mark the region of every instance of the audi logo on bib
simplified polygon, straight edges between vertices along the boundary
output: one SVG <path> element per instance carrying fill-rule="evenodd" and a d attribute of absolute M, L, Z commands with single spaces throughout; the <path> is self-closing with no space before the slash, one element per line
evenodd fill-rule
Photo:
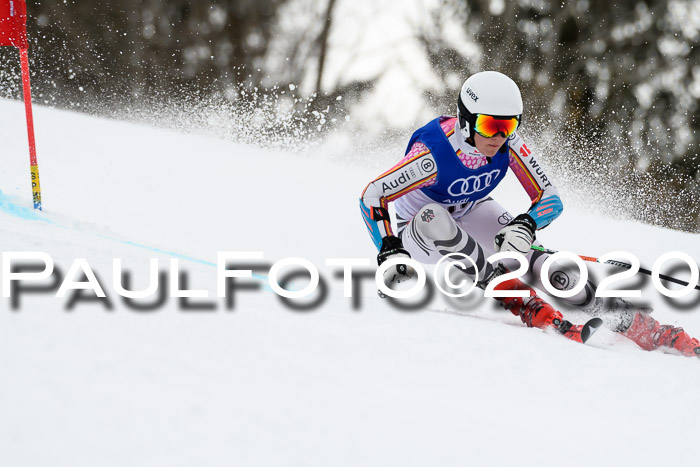
<path fill-rule="evenodd" d="M 501 171 L 499 170 L 493 170 L 493 171 L 456 180 L 449 186 L 448 193 L 453 196 L 466 196 L 483 190 L 489 187 L 493 182 L 500 175 Z"/>

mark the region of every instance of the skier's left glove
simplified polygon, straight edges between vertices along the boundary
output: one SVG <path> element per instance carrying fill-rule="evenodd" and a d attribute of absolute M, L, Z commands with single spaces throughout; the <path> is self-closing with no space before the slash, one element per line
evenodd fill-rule
<path fill-rule="evenodd" d="M 528 254 L 535 239 L 536 224 L 533 218 L 528 214 L 522 214 L 518 216 L 496 234 L 494 241 L 494 247 L 496 252 L 501 252 L 512 251 L 520 253 L 524 255 Z"/>
<path fill-rule="evenodd" d="M 392 236 L 383 237 L 381 249 L 377 257 L 378 266 L 387 260 L 392 259 L 410 258 L 410 254 L 404 249 L 401 241 L 398 237 Z M 383 276 L 384 284 L 388 287 L 393 290 L 396 284 L 400 284 L 412 278 L 415 272 L 411 265 L 399 263 L 389 268 L 385 271 Z"/>

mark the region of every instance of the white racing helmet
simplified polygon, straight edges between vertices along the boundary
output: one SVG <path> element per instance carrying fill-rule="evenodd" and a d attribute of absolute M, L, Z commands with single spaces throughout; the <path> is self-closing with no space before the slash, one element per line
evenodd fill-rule
<path fill-rule="evenodd" d="M 458 123 L 461 134 L 465 140 L 474 136 L 474 131 L 478 115 L 511 118 L 516 117 L 519 124 L 523 109 L 521 93 L 516 83 L 509 77 L 499 72 L 493 71 L 483 71 L 470 76 L 464 83 L 461 89 L 458 100 Z"/>

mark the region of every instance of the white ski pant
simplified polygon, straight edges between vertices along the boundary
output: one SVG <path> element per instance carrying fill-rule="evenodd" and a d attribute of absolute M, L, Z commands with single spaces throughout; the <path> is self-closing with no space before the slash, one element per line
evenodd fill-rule
<path fill-rule="evenodd" d="M 514 217 L 496 201 L 490 197 L 478 203 L 468 213 L 455 220 L 445 207 L 436 203 L 425 205 L 411 220 L 399 219 L 399 234 L 405 248 L 414 260 L 427 264 L 435 264 L 446 254 L 457 252 L 467 255 L 474 261 L 478 270 L 477 281 L 481 281 L 490 274 L 492 267 L 485 259 L 494 254 L 494 238 L 500 229 L 509 223 Z M 555 264 L 550 268 L 549 277 L 550 283 L 556 288 L 562 290 L 572 290 L 581 279 L 575 268 Z M 540 275 L 543 263 L 549 255 L 533 250 L 527 256 L 530 268 L 525 281 L 540 290 L 545 291 Z M 587 305 L 593 298 L 594 290 L 589 282 L 578 294 L 563 300 L 575 306 Z M 509 269 L 518 268 L 514 259 L 513 262 L 504 261 L 504 265 Z M 474 279 L 474 271 L 472 267 L 466 271 Z M 534 243 L 541 246 L 539 242 Z"/>

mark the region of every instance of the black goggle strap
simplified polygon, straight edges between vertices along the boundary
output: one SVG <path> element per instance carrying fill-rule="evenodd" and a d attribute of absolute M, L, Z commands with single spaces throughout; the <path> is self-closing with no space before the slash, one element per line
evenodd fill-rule
<path fill-rule="evenodd" d="M 469 120 L 467 116 L 471 114 L 466 108 L 460 97 L 458 100 L 458 116 L 460 128 L 463 128 L 467 126 L 467 123 L 469 123 L 470 132 L 471 134 L 475 125 L 475 119 L 476 115 L 474 115 Z"/>

